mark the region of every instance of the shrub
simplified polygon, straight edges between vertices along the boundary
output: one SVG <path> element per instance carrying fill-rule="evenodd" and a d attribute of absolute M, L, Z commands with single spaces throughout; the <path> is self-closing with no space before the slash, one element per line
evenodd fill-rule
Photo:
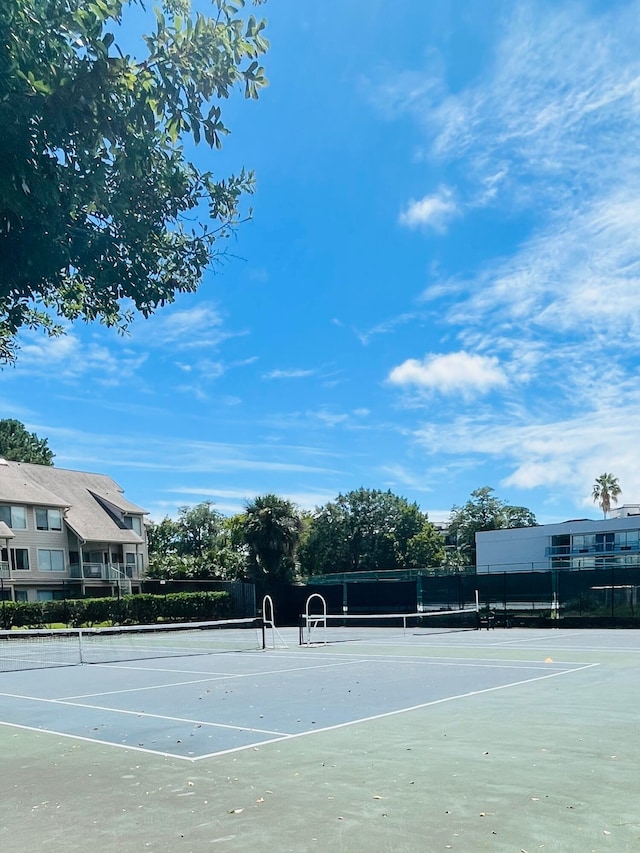
<path fill-rule="evenodd" d="M 152 624 L 158 621 L 209 621 L 232 616 L 232 597 L 227 591 L 174 593 L 164 595 L 141 594 L 114 598 L 107 597 L 36 602 L 17 602 L 5 601 L 3 611 L 5 628 L 38 628 L 58 623 L 79 627 L 99 625 L 104 623 L 119 624 Z"/>

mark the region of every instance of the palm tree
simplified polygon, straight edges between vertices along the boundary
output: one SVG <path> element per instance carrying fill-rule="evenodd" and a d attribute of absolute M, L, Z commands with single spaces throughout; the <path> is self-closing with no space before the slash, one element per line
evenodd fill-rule
<path fill-rule="evenodd" d="M 617 498 L 621 493 L 621 489 L 618 482 L 618 478 L 611 474 L 604 473 L 595 479 L 592 496 L 595 503 L 596 501 L 602 509 L 605 519 L 610 510 L 612 502 L 617 504 Z"/>
<path fill-rule="evenodd" d="M 269 494 L 256 498 L 247 504 L 244 516 L 244 540 L 249 549 L 252 573 L 260 589 L 269 589 L 276 585 L 292 581 L 296 569 L 294 560 L 303 525 L 301 517 L 294 504 L 273 494 Z"/>

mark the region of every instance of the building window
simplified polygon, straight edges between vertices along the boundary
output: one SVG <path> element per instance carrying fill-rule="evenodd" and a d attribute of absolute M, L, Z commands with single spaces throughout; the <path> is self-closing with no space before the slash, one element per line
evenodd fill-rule
<path fill-rule="evenodd" d="M 142 536 L 142 521 L 140 517 L 132 516 L 124 516 L 123 521 L 126 528 L 131 529 L 139 535 Z"/>
<path fill-rule="evenodd" d="M 0 507 L 0 521 L 2 521 L 10 527 L 14 529 L 26 529 L 26 512 L 25 507 L 4 505 Z"/>
<path fill-rule="evenodd" d="M 63 591 L 59 590 L 37 590 L 36 594 L 38 601 L 52 601 L 54 600 L 59 601 L 64 599 Z"/>
<path fill-rule="evenodd" d="M 42 549 L 38 549 L 38 566 L 40 571 L 45 572 L 65 572 L 64 557 L 64 553 L 62 550 Z"/>
<path fill-rule="evenodd" d="M 15 593 L 15 601 L 20 602 L 28 602 L 28 594 L 27 590 L 17 590 L 16 588 Z"/>
<path fill-rule="evenodd" d="M 4 547 L 0 552 L 0 558 L 3 562 L 8 563 L 12 570 L 25 571 L 29 570 L 29 553 L 28 549 L 18 548 L 8 550 Z"/>
<path fill-rule="evenodd" d="M 62 514 L 60 510 L 54 509 L 36 508 L 35 512 L 36 518 L 36 530 L 43 530 L 62 531 Z"/>
<path fill-rule="evenodd" d="M 29 571 L 29 554 L 28 549 L 15 548 L 17 549 L 12 549 L 13 569 L 19 571 Z"/>
<path fill-rule="evenodd" d="M 136 554 L 128 552 L 125 555 L 125 569 L 126 577 L 130 578 L 134 577 L 135 570 L 136 566 Z"/>

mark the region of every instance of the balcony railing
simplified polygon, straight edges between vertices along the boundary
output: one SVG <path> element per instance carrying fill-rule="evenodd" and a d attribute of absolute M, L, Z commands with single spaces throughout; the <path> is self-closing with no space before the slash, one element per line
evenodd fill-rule
<path fill-rule="evenodd" d="M 610 543 L 599 543 L 585 548 L 577 548 L 564 545 L 560 546 L 550 546 L 545 549 L 545 553 L 547 557 L 558 556 L 579 556 L 587 554 L 611 554 L 615 553 L 636 554 L 640 554 L 640 543 L 636 543 L 632 545 L 625 545 Z"/>
<path fill-rule="evenodd" d="M 4 579 L 10 578 L 10 572 L 9 563 L 5 561 L 0 561 L 0 577 Z"/>
<path fill-rule="evenodd" d="M 99 580 L 115 582 L 122 581 L 137 580 L 140 576 L 140 572 L 137 566 L 128 564 L 89 563 L 84 562 L 82 565 L 76 564 L 70 566 L 70 575 L 74 578 L 82 578 L 85 580 Z"/>

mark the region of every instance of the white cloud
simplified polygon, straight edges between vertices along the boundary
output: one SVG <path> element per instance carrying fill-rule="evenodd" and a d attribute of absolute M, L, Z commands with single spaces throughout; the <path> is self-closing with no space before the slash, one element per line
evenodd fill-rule
<path fill-rule="evenodd" d="M 356 329 L 355 332 L 361 344 L 368 345 L 375 336 L 394 333 L 400 327 L 425 318 L 423 312 L 406 312 L 378 324 L 367 331 L 361 332 Z"/>
<path fill-rule="evenodd" d="M 72 382 L 92 374 L 92 382 L 98 385 L 117 385 L 130 379 L 147 360 L 147 353 L 135 353 L 131 348 L 122 346 L 122 339 L 114 339 L 112 347 L 91 341 L 86 342 L 70 331 L 66 334 L 51 338 L 36 332 L 25 332 L 21 338 L 21 347 L 15 373 L 36 374 L 42 376 L 55 376 L 56 380 Z"/>
<path fill-rule="evenodd" d="M 327 410 L 321 410 L 314 413 L 309 413 L 312 418 L 314 418 L 326 426 L 332 428 L 340 424 L 346 424 L 349 420 L 349 415 L 344 413 L 334 413 Z"/>
<path fill-rule="evenodd" d="M 204 347 L 215 348 L 227 339 L 247 334 L 246 331 L 231 331 L 224 329 L 224 317 L 214 304 L 207 302 L 199 302 L 191 307 L 179 310 L 173 306 L 163 308 L 160 312 L 145 320 L 134 323 L 130 329 L 135 342 L 142 342 L 146 345 L 163 346 L 171 345 L 174 349 L 185 350 Z"/>
<path fill-rule="evenodd" d="M 449 457 L 458 465 L 464 462 L 477 465 L 483 460 L 493 460 L 500 470 L 507 472 L 501 479 L 500 486 L 523 490 L 542 488 L 547 492 L 549 503 L 553 503 L 555 494 L 564 495 L 560 506 L 575 505 L 592 512 L 591 487 L 597 475 L 609 470 L 619 477 L 623 492 L 621 501 L 635 502 L 640 494 L 640 460 L 637 453 L 637 424 L 640 419 L 640 402 L 638 394 L 598 406 L 597 392 L 590 401 L 591 409 L 563 418 L 536 419 L 526 412 L 494 412 L 484 417 L 458 417 L 445 425 L 438 423 L 424 423 L 414 434 L 415 441 L 432 457 L 441 461 Z"/>
<path fill-rule="evenodd" d="M 400 214 L 399 219 L 400 224 L 413 228 L 422 226 L 430 227 L 439 232 L 443 231 L 450 220 L 459 212 L 451 190 L 445 187 L 440 187 L 438 193 L 433 195 L 428 195 L 417 201 L 412 199 L 406 209 Z"/>
<path fill-rule="evenodd" d="M 487 393 L 493 389 L 508 386 L 507 378 L 500 366 L 497 358 L 484 356 L 462 351 L 443 355 L 427 355 L 423 360 L 409 359 L 391 370 L 387 380 L 392 384 L 402 386 L 412 386 L 425 391 L 438 392 L 445 395 L 460 394 L 466 397 Z"/>
<path fill-rule="evenodd" d="M 216 508 L 223 509 L 223 507 L 234 506 L 237 512 L 243 511 L 245 504 L 257 496 L 265 494 L 267 490 L 262 487 L 233 488 L 229 489 L 213 486 L 209 488 L 181 486 L 164 490 L 169 493 L 193 498 L 193 504 L 206 500 L 212 500 Z M 278 492 L 279 496 L 291 501 L 299 508 L 310 511 L 335 499 L 336 493 L 325 490 L 303 491 L 289 491 L 285 490 Z"/>
<path fill-rule="evenodd" d="M 271 380 L 272 379 L 288 379 L 305 378 L 314 375 L 315 371 L 307 369 L 275 369 L 263 375 L 263 378 Z"/>

